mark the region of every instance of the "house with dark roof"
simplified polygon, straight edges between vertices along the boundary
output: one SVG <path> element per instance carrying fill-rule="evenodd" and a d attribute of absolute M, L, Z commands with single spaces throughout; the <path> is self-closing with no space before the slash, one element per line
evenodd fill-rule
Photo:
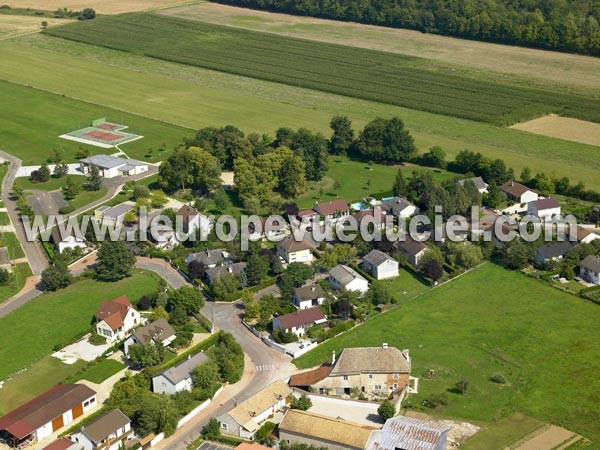
<path fill-rule="evenodd" d="M 313 256 L 312 251 L 314 248 L 311 244 L 303 240 L 297 241 L 293 235 L 292 235 L 276 243 L 276 254 L 281 257 L 288 263 L 297 262 L 302 262 L 304 263 L 313 261 Z"/>
<path fill-rule="evenodd" d="M 281 217 L 275 216 L 262 218 L 258 221 L 251 221 L 248 225 L 248 234 L 253 235 L 257 235 L 266 238 L 273 238 L 289 234 L 289 229 L 285 220 Z"/>
<path fill-rule="evenodd" d="M 430 250 L 424 242 L 417 241 L 407 236 L 404 241 L 397 241 L 396 246 L 400 252 L 406 256 L 407 262 L 411 264 L 413 267 L 417 268 L 426 252 Z"/>
<path fill-rule="evenodd" d="M 325 292 L 321 286 L 318 283 L 310 282 L 302 286 L 294 289 L 293 301 L 295 306 L 299 309 L 307 309 L 311 307 L 322 305 L 326 296 Z"/>
<path fill-rule="evenodd" d="M 321 394 L 332 394 L 338 396 L 349 395 L 353 388 L 358 388 L 364 395 L 379 396 L 387 396 L 393 393 L 400 392 L 410 385 L 411 361 L 408 350 L 401 350 L 384 344 L 380 347 L 345 348 L 337 360 L 333 354 L 332 361 L 333 367 L 328 377 L 312 386 Z"/>
<path fill-rule="evenodd" d="M 206 269 L 206 276 L 211 284 L 226 274 L 238 276 L 245 270 L 247 266 L 247 262 L 237 262 L 225 265 L 218 266 Z"/>
<path fill-rule="evenodd" d="M 129 348 L 133 345 L 138 345 L 144 347 L 148 345 L 153 345 L 160 343 L 163 347 L 167 347 L 169 345 L 175 340 L 176 336 L 175 331 L 165 318 L 159 318 L 159 319 L 142 327 L 135 329 L 129 337 L 124 341 L 124 352 L 126 357 L 129 357 Z"/>
<path fill-rule="evenodd" d="M 343 199 L 339 199 L 321 203 L 317 202 L 312 209 L 321 216 L 325 220 L 329 220 L 342 218 L 349 215 L 350 211 L 347 202 Z"/>
<path fill-rule="evenodd" d="M 106 338 L 107 342 L 111 343 L 124 340 L 132 329 L 140 325 L 142 322 L 140 314 L 133 307 L 127 296 L 123 295 L 111 301 L 103 301 L 101 305 L 98 309 L 95 316 L 97 322 L 96 327 L 96 333 Z"/>
<path fill-rule="evenodd" d="M 220 249 L 208 249 L 201 252 L 191 253 L 186 257 L 185 262 L 189 265 L 193 261 L 203 264 L 207 268 L 213 268 L 219 265 L 226 265 L 232 263 L 233 261 L 228 252 L 224 249 L 218 248 Z"/>
<path fill-rule="evenodd" d="M 56 386 L 0 418 L 0 440 L 12 447 L 19 447 L 26 444 L 38 442 L 57 432 L 97 406 L 96 392 L 82 384 L 65 384 Z"/>
<path fill-rule="evenodd" d="M 413 418 L 402 416 L 396 416 L 387 420 L 382 429 L 374 432 L 371 438 L 371 445 L 366 448 L 366 450 L 396 450 L 400 449 L 421 450 L 445 450 L 447 443 L 447 437 L 450 427 L 434 421 L 425 421 Z"/>
<path fill-rule="evenodd" d="M 488 192 L 488 184 L 484 181 L 482 177 L 478 177 L 470 178 L 466 179 L 458 180 L 458 184 L 463 187 L 468 183 L 472 183 L 478 191 L 479 193 L 483 194 Z"/>
<path fill-rule="evenodd" d="M 581 261 L 580 266 L 580 277 L 584 280 L 588 282 L 593 284 L 600 285 L 600 257 L 593 255 L 589 255 Z"/>
<path fill-rule="evenodd" d="M 378 280 L 393 278 L 399 276 L 399 262 L 380 250 L 374 249 L 364 256 L 362 265 L 364 271 L 370 274 Z"/>
<path fill-rule="evenodd" d="M 528 214 L 534 215 L 542 219 L 550 218 L 561 215 L 561 207 L 560 203 L 557 199 L 553 198 L 546 198 L 542 199 L 539 199 L 528 203 Z"/>
<path fill-rule="evenodd" d="M 306 309 L 300 309 L 292 313 L 287 314 L 275 317 L 273 320 L 273 331 L 278 329 L 301 336 L 305 334 L 308 329 L 316 325 L 324 324 L 327 320 L 320 307 L 316 306 Z"/>
<path fill-rule="evenodd" d="M 354 219 L 355 219 L 360 230 L 364 229 L 368 230 L 373 229 L 384 229 L 388 224 L 388 219 L 390 227 L 393 223 L 393 217 L 387 215 L 387 213 L 378 206 L 373 209 L 365 210 L 352 215 Z"/>
<path fill-rule="evenodd" d="M 566 254 L 576 246 L 576 243 L 568 241 L 564 241 L 562 242 L 556 242 L 550 243 L 546 245 L 538 247 L 536 250 L 536 256 L 535 260 L 539 263 L 548 263 L 552 261 L 558 261 L 563 259 Z"/>
<path fill-rule="evenodd" d="M 525 204 L 534 201 L 538 200 L 539 196 L 536 192 L 521 184 L 513 180 L 510 180 L 500 186 L 499 189 L 506 194 L 508 200 L 516 203 Z"/>
<path fill-rule="evenodd" d="M 102 206 L 98 208 L 94 211 L 94 218 L 97 222 L 102 223 L 109 225 L 113 225 L 122 224 L 124 220 L 125 216 L 128 212 L 133 210 L 134 204 L 127 202 L 126 203 L 122 203 L 112 207 L 108 206 Z"/>
<path fill-rule="evenodd" d="M 82 445 L 85 450 L 119 450 L 125 446 L 126 441 L 132 438 L 133 432 L 130 419 L 119 410 L 115 409 L 107 413 L 83 427 L 78 431 L 74 433 L 70 436 L 71 441 L 76 443 Z"/>
<path fill-rule="evenodd" d="M 344 289 L 350 291 L 354 291 L 363 294 L 367 292 L 369 288 L 369 282 L 355 270 L 345 265 L 340 264 L 330 269 L 328 280 L 333 289 L 338 290 Z"/>
<path fill-rule="evenodd" d="M 382 210 L 395 217 L 404 218 L 408 218 L 414 215 L 419 213 L 419 208 L 407 199 L 403 197 L 393 197 L 391 198 L 383 199 L 381 202 L 381 206 Z"/>
<path fill-rule="evenodd" d="M 206 216 L 200 213 L 190 205 L 184 204 L 176 213 L 176 220 L 180 220 L 182 225 L 182 231 L 186 233 L 194 233 L 201 230 L 202 235 L 208 235 L 212 226 L 210 219 Z"/>
<path fill-rule="evenodd" d="M 291 376 L 289 382 L 290 387 L 295 388 L 301 389 L 305 391 L 309 391 L 309 388 L 319 382 L 328 377 L 331 371 L 331 365 L 328 363 L 326 363 L 317 368 Z"/>
<path fill-rule="evenodd" d="M 178 392 L 187 391 L 191 391 L 193 387 L 192 378 L 191 376 L 194 368 L 208 361 L 208 357 L 202 352 L 194 355 L 183 361 L 177 365 L 167 369 L 153 377 L 152 380 L 153 391 L 156 393 L 173 395 Z"/>

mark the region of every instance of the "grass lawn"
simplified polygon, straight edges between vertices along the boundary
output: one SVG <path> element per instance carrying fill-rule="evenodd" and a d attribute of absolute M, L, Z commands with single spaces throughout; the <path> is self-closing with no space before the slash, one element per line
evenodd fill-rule
<path fill-rule="evenodd" d="M 452 159 L 460 150 L 468 149 L 495 158 L 501 158 L 518 173 L 525 166 L 548 173 L 567 174 L 574 180 L 584 181 L 590 187 L 600 190 L 600 179 L 597 175 L 600 165 L 595 147 L 545 137 L 471 121 L 268 82 L 169 62 L 44 36 L 36 35 L 0 43 L 0 55 L 6 63 L 0 66 L 0 78 L 118 109 L 162 120 L 192 129 L 233 124 L 247 132 L 271 133 L 281 126 L 304 127 L 329 135 L 328 122 L 334 114 L 347 114 L 353 121 L 356 129 L 360 129 L 369 119 L 397 115 L 402 118 L 415 137 L 417 147 L 422 151 L 439 144 Z M 2 135 L 16 154 L 22 153 L 24 130 L 14 131 L 12 123 Z M 124 146 L 125 151 L 149 144 L 148 133 L 146 138 Z M 65 124 L 56 124 L 46 119 L 54 128 L 53 136 L 63 133 Z M 33 111 L 44 110 L 39 101 Z M 77 121 L 86 114 L 73 114 Z M 155 159 L 161 158 L 160 152 L 154 151 Z M 22 115 L 21 110 L 6 115 Z M 5 86 L 0 84 L 0 97 Z M 48 147 L 58 145 L 56 139 Z"/>
<path fill-rule="evenodd" d="M 20 258 L 25 256 L 23 249 L 16 236 L 14 232 L 5 232 L 0 235 L 0 247 L 8 247 L 10 259 L 15 259 Z"/>
<path fill-rule="evenodd" d="M 528 278 L 520 273 L 508 271 L 489 263 L 478 269 L 371 320 L 353 330 L 326 343 L 295 361 L 299 368 L 311 367 L 330 359 L 331 351 L 353 346 L 379 346 L 383 341 L 400 348 L 410 348 L 413 368 L 412 374 L 420 378 L 419 394 L 409 397 L 408 402 L 418 408 L 424 398 L 439 394 L 448 395 L 449 404 L 428 413 L 478 422 L 492 422 L 515 412 L 521 412 L 538 419 L 565 427 L 593 440 L 600 438 L 600 386 L 597 375 L 600 365 L 600 307 Z M 471 383 L 465 396 L 447 392 L 462 377 Z M 503 385 L 492 383 L 488 378 L 499 372 L 509 381 Z M 567 394 L 564 387 L 566 382 L 573 387 Z M 435 371 L 431 378 L 427 374 L 429 370 Z"/>
<path fill-rule="evenodd" d="M 113 359 L 105 359 L 100 362 L 88 368 L 82 373 L 77 375 L 70 380 L 71 384 L 81 380 L 87 380 L 93 383 L 98 384 L 102 383 L 105 380 L 114 375 L 127 366 Z"/>
<path fill-rule="evenodd" d="M 0 319 L 0 329 L 7 332 L 0 333 L 0 379 L 21 369 L 28 367 L 36 361 L 50 354 L 56 345 L 64 346 L 92 327 L 94 314 L 102 300 L 115 298 L 125 293 L 134 304 L 141 296 L 151 294 L 158 285 L 155 274 L 149 272 L 136 270 L 133 276 L 115 283 L 106 283 L 88 279 L 78 280 L 66 289 L 44 294 L 4 317 Z"/>
<path fill-rule="evenodd" d="M 102 198 L 107 192 L 107 187 L 101 187 L 98 191 L 81 190 L 74 199 L 68 201 L 69 204 L 76 210 Z"/>
<path fill-rule="evenodd" d="M 14 184 L 19 186 L 23 188 L 23 190 L 36 190 L 51 191 L 59 189 L 65 185 L 67 177 L 57 178 L 53 176 L 46 182 L 36 182 L 32 181 L 29 177 L 22 177 L 16 178 Z M 87 177 L 82 175 L 69 175 L 75 184 L 81 186 L 86 182 Z"/>
<path fill-rule="evenodd" d="M 19 263 L 13 268 L 13 272 L 10 279 L 8 283 L 4 285 L 0 285 L 0 304 L 20 291 L 23 287 L 25 283 L 27 277 L 31 276 L 32 274 L 31 270 L 28 263 Z M 16 284 L 15 281 L 15 275 L 16 277 Z"/>
<path fill-rule="evenodd" d="M 59 383 L 67 380 L 76 374 L 78 371 L 83 370 L 87 363 L 83 361 L 78 361 L 71 365 L 65 364 L 58 359 L 50 356 L 46 356 L 29 367 L 27 371 L 13 375 L 11 381 L 6 381 L 1 391 L 0 411 L 0 415 L 5 414 L 15 408 L 53 387 Z"/>
<path fill-rule="evenodd" d="M 0 225 L 4 226 L 10 224 L 10 219 L 7 212 L 4 211 L 0 211 Z"/>
<path fill-rule="evenodd" d="M 468 450 L 483 450 L 500 449 L 505 448 L 523 438 L 543 426 L 544 422 L 520 413 L 516 413 L 485 427 L 461 445 L 461 449 Z"/>

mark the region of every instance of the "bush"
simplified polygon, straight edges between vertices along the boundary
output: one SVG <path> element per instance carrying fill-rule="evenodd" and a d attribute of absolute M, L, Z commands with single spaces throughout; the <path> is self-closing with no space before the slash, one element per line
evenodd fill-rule
<path fill-rule="evenodd" d="M 457 393 L 463 395 L 465 395 L 467 391 L 469 386 L 469 382 L 465 379 L 460 379 L 462 380 L 457 381 L 453 390 Z"/>
<path fill-rule="evenodd" d="M 310 398 L 306 395 L 302 394 L 299 398 L 292 396 L 290 404 L 290 408 L 299 410 L 306 411 L 312 407 L 312 402 Z"/>
<path fill-rule="evenodd" d="M 88 341 L 91 344 L 97 346 L 106 344 L 106 338 L 96 333 L 92 333 Z"/>
<path fill-rule="evenodd" d="M 423 400 L 422 405 L 432 409 L 438 408 L 436 407 L 440 406 L 444 406 L 448 405 L 448 395 L 445 393 L 441 393 L 439 394 L 433 394 L 429 396 Z"/>
<path fill-rule="evenodd" d="M 378 414 L 386 421 L 391 418 L 395 416 L 396 412 L 396 408 L 394 406 L 389 400 L 384 400 L 378 408 Z"/>
<path fill-rule="evenodd" d="M 62 207 L 59 209 L 59 213 L 62 214 L 67 214 L 71 213 L 75 210 L 73 206 L 69 205 Z"/>
<path fill-rule="evenodd" d="M 255 440 L 262 444 L 266 444 L 271 443 L 273 430 L 275 429 L 276 425 L 275 423 L 267 421 L 256 431 L 255 436 Z"/>
<path fill-rule="evenodd" d="M 493 375 L 488 379 L 493 382 L 499 384 L 506 384 L 507 381 L 503 375 L 499 373 Z"/>

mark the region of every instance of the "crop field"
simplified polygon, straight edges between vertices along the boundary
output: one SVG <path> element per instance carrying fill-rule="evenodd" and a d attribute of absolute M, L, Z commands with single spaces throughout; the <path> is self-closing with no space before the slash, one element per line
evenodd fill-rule
<path fill-rule="evenodd" d="M 48 91 L 108 108 L 147 117 L 179 125 L 185 128 L 163 126 L 162 135 L 168 146 L 181 142 L 176 129 L 187 135 L 200 127 L 232 124 L 247 132 L 273 133 L 280 126 L 303 127 L 329 135 L 328 123 L 332 115 L 343 113 L 349 115 L 358 131 L 368 121 L 376 117 L 400 116 L 414 136 L 418 148 L 422 151 L 439 144 L 452 159 L 462 149 L 469 149 L 493 158 L 501 158 L 518 173 L 525 166 L 550 173 L 568 174 L 572 180 L 583 181 L 590 188 L 600 189 L 600 180 L 597 174 L 600 168 L 596 147 L 546 137 L 477 122 L 317 91 L 224 73 L 37 34 L 0 42 L 0 57 L 5 64 L 0 64 L 0 78 Z M 60 103 L 46 108 L 32 102 L 41 95 L 37 90 L 20 88 L 17 92 L 24 97 L 4 106 L 7 116 L 29 120 L 30 116 L 47 111 L 48 117 L 39 118 L 46 128 L 53 118 L 53 109 L 67 100 L 54 96 Z M 142 140 L 128 144 L 124 148 L 131 156 L 152 161 L 164 158 L 164 153 L 155 151 L 162 141 L 152 138 L 146 127 L 132 127 L 146 137 Z M 13 152 L 27 161 L 30 146 L 21 145 L 23 137 L 13 131 L 15 124 L 10 122 L 2 135 L 4 148 L 10 145 Z M 47 133 L 39 133 L 46 149 L 70 143 Z M 143 148 L 154 148 L 154 159 L 146 158 Z M 33 108 L 27 114 L 19 108 L 19 101 Z M 82 102 L 72 102 L 77 110 L 81 110 Z M 0 97 L 4 86 L 14 86 L 0 82 Z M 103 95 L 108 90 L 114 95 Z M 67 77 L 71 83 L 63 83 Z"/>
<path fill-rule="evenodd" d="M 67 22 L 63 19 L 57 19 L 43 18 L 32 16 L 24 16 L 8 14 L 0 14 L 0 39 L 6 38 L 25 33 L 29 33 L 39 31 L 41 28 L 41 21 L 43 20 L 47 22 L 49 26 L 53 26 Z"/>
<path fill-rule="evenodd" d="M 380 346 L 383 341 L 402 349 L 411 349 L 412 375 L 420 378 L 418 394 L 410 397 L 405 402 L 419 409 L 423 400 L 434 395 L 447 395 L 449 405 L 425 410 L 436 415 L 478 422 L 492 422 L 515 412 L 520 412 L 549 423 L 564 427 L 592 440 L 600 439 L 600 382 L 596 375 L 600 367 L 600 307 L 537 282 L 522 275 L 489 263 L 472 272 L 368 321 L 363 325 L 322 345 L 295 361 L 300 368 L 312 367 L 330 359 L 333 349 L 337 354 L 348 346 Z M 447 391 L 462 377 L 470 382 L 466 396 Z M 503 384 L 492 383 L 489 378 L 496 374 L 502 374 L 507 382 Z M 565 381 L 574 388 L 565 392 Z"/>
<path fill-rule="evenodd" d="M 536 134 L 578 142 L 590 145 L 600 146 L 600 124 L 576 119 L 562 117 L 553 115 L 546 116 L 513 125 L 511 128 Z"/>
<path fill-rule="evenodd" d="M 45 10 L 55 10 L 59 8 L 66 8 L 77 11 L 87 8 L 93 8 L 98 14 L 117 14 L 134 11 L 139 11 L 167 7 L 190 3 L 184 0 L 129 0 L 125 1 L 117 0 L 22 0 L 6 0 L 6 4 L 13 7 L 38 9 Z"/>
<path fill-rule="evenodd" d="M 418 58 L 389 53 L 286 37 L 146 13 L 140 13 L 100 18 L 49 29 L 45 33 L 63 38 L 146 55 L 156 58 L 198 66 L 235 74 L 385 103 L 456 117 L 502 125 L 510 124 L 549 113 L 554 113 L 594 121 L 600 121 L 600 99 L 529 88 L 509 86 L 431 71 L 414 66 L 420 62 Z"/>

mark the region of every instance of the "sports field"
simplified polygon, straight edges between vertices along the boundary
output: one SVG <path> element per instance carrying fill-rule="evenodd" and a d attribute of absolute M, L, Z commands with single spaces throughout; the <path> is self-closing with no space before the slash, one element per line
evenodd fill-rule
<path fill-rule="evenodd" d="M 341 113 L 349 115 L 358 129 L 373 118 L 399 115 L 415 137 L 417 146 L 423 151 L 434 145 L 442 146 L 450 158 L 466 148 L 494 158 L 502 158 L 519 173 L 524 166 L 551 173 L 568 173 L 571 178 L 584 181 L 588 187 L 600 189 L 600 180 L 597 175 L 600 165 L 595 147 L 543 137 L 481 123 L 439 115 L 223 73 L 40 35 L 0 42 L 0 55 L 7 64 L 0 65 L 0 77 L 107 107 L 157 119 L 194 129 L 207 126 L 235 125 L 247 132 L 257 131 L 272 134 L 279 126 L 304 127 L 329 134 L 328 123 L 332 115 Z M 39 123 L 47 124 L 50 117 L 64 115 L 64 110 L 58 115 L 52 109 L 64 103 L 73 104 L 78 112 L 86 107 L 85 113 L 68 115 L 83 125 L 79 117 L 114 116 L 103 108 L 94 107 L 102 114 L 88 112 L 92 105 L 55 97 L 57 101 L 47 109 L 31 108 L 26 115 L 16 103 L 2 105 L 11 114 L 29 121 L 32 114 Z M 140 131 L 146 137 L 123 147 L 133 157 L 153 161 L 143 156 L 145 145 L 154 149 L 155 160 L 162 156 L 155 151 L 162 140 L 145 127 L 135 125 L 130 116 L 124 115 L 131 129 Z M 22 137 L 14 132 L 15 123 L 8 123 L 4 137 L 16 154 L 29 151 L 30 146 L 20 145 Z M 160 133 L 168 144 L 181 142 L 177 130 L 187 136 L 193 131 L 161 124 Z M 71 143 L 57 139 L 70 119 L 64 121 L 57 133 L 38 135 L 49 147 Z M 15 88 L 25 104 L 40 96 L 37 91 Z M 0 97 L 7 88 L 8 84 L 0 83 Z M 109 98 L 101 93 L 105 90 L 113 93 Z M 63 83 L 66 76 L 72 81 L 67 84 Z"/>
<path fill-rule="evenodd" d="M 108 122 L 104 118 L 92 121 L 92 124 L 83 128 L 63 134 L 59 137 L 65 139 L 103 148 L 111 148 L 143 138 L 144 137 L 130 133 L 124 132 L 128 127 L 125 125 Z"/>
<path fill-rule="evenodd" d="M 518 272 L 511 272 L 490 263 L 369 321 L 352 331 L 324 344 L 295 361 L 299 367 L 311 367 L 330 359 L 332 350 L 338 353 L 346 346 L 379 346 L 383 341 L 403 349 L 410 349 L 413 367 L 412 374 L 420 378 L 418 395 L 408 397 L 408 403 L 420 409 L 422 400 L 434 395 L 448 395 L 448 404 L 426 412 L 460 419 L 491 422 L 516 411 L 566 428 L 593 440 L 600 438 L 600 382 L 596 374 L 600 368 L 600 307 L 527 278 Z M 448 392 L 461 377 L 470 382 L 466 396 Z M 506 378 L 507 384 L 495 384 L 488 379 L 499 372 Z M 426 376 L 429 370 L 435 371 L 433 377 Z"/>
<path fill-rule="evenodd" d="M 549 113 L 554 113 L 594 121 L 600 121 L 600 99 L 554 91 L 512 86 L 464 77 L 450 73 L 438 73 L 425 68 L 427 60 L 403 55 L 286 37 L 147 13 L 133 13 L 70 24 L 46 30 L 47 34 L 68 39 L 235 74 L 369 100 L 440 114 L 502 125 L 510 124 Z"/>

